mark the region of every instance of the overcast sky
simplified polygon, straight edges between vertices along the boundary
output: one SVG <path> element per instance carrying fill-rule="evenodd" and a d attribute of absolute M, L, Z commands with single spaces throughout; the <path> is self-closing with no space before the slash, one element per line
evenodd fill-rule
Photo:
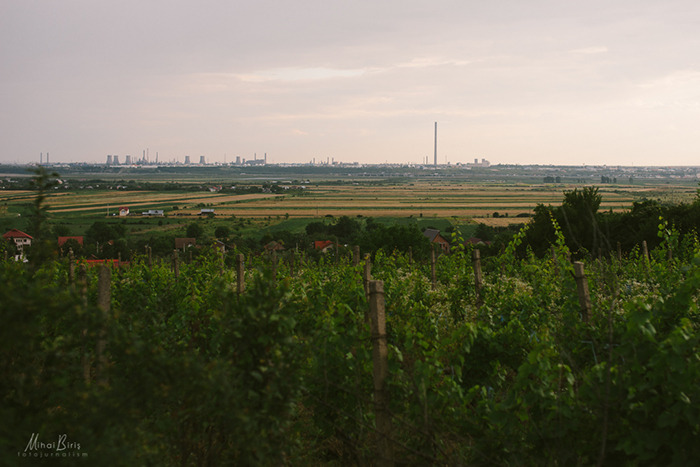
<path fill-rule="evenodd" d="M 38 162 L 40 153 L 50 152 L 52 162 L 86 161 L 105 162 L 107 154 L 141 156 L 147 148 L 151 159 L 184 161 L 184 156 L 219 161 L 268 156 L 268 162 L 305 162 L 333 158 L 337 161 L 416 163 L 433 159 L 433 123 L 438 121 L 438 163 L 468 162 L 483 157 L 494 163 L 592 165 L 700 165 L 700 3 L 696 0 L 557 0 L 370 0 L 196 0 L 0 0 L 0 162 Z"/>

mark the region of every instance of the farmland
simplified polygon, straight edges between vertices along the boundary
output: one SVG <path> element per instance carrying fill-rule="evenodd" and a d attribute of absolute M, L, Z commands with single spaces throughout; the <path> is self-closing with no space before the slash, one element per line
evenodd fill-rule
<path fill-rule="evenodd" d="M 309 222 L 344 216 L 355 218 L 373 218 L 385 224 L 411 222 L 421 227 L 458 226 L 467 237 L 479 223 L 499 228 L 527 222 L 537 204 L 558 205 L 564 192 L 584 186 L 598 185 L 602 197 L 601 212 L 627 212 L 634 202 L 647 199 L 673 203 L 692 201 L 697 188 L 696 178 L 687 172 L 681 177 L 663 172 L 644 172 L 640 175 L 618 178 L 626 183 L 601 183 L 597 170 L 560 169 L 560 183 L 544 183 L 545 176 L 554 173 L 551 168 L 536 170 L 501 168 L 479 173 L 442 169 L 428 173 L 400 168 L 350 169 L 264 167 L 239 170 L 228 168 L 166 168 L 160 169 L 121 169 L 115 172 L 103 171 L 88 174 L 72 169 L 59 169 L 62 183 L 51 190 L 47 198 L 49 225 L 71 235 L 84 235 L 89 226 L 98 221 L 120 222 L 126 226 L 130 236 L 135 238 L 163 234 L 184 235 L 185 225 L 200 217 L 201 209 L 213 209 L 216 215 L 202 224 L 210 236 L 218 226 L 235 226 L 238 235 L 258 237 L 280 231 L 302 232 Z M 24 167 L 15 174 L 5 173 L 0 181 L 0 229 L 28 228 L 28 218 L 35 192 L 15 189 L 10 181 L 28 177 Z M 141 214 L 149 210 L 163 210 L 164 217 L 150 218 Z M 118 208 L 125 206 L 131 211 L 128 217 L 118 217 Z"/>

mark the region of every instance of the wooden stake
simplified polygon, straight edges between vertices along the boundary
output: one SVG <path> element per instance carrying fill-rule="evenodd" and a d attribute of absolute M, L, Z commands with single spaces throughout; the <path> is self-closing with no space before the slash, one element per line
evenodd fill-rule
<path fill-rule="evenodd" d="M 474 270 L 475 284 L 476 302 L 477 306 L 481 306 L 483 303 L 482 292 L 481 294 L 482 286 L 482 272 L 480 258 L 480 250 L 474 249 L 472 254 L 473 258 L 473 268 Z"/>
<path fill-rule="evenodd" d="M 237 287 L 238 295 L 240 295 L 244 292 L 245 286 L 245 258 L 243 254 L 238 254 L 237 259 Z"/>
<path fill-rule="evenodd" d="M 75 263 L 74 254 L 72 248 L 69 248 L 69 272 L 68 270 L 69 276 L 69 281 L 72 285 L 73 284 L 75 280 Z"/>
<path fill-rule="evenodd" d="M 179 276 L 179 254 L 177 249 L 174 249 L 172 258 L 173 264 L 173 268 L 175 279 L 176 280 L 178 280 Z"/>
<path fill-rule="evenodd" d="M 369 301 L 369 283 L 371 279 L 371 260 L 370 254 L 365 254 L 364 259 L 364 265 L 363 284 L 366 296 Z"/>
<path fill-rule="evenodd" d="M 436 287 L 436 256 L 434 247 L 431 247 L 431 278 L 432 288 L 435 289 Z"/>
<path fill-rule="evenodd" d="M 278 258 L 275 250 L 273 250 L 272 253 L 272 274 L 273 286 L 275 286 L 277 281 L 277 280 Z"/>
<path fill-rule="evenodd" d="M 581 262 L 573 262 L 575 277 L 577 287 L 578 297 L 581 309 L 581 317 L 584 322 L 588 322 L 591 314 L 591 303 L 587 279 L 584 270 L 584 264 Z"/>
<path fill-rule="evenodd" d="M 353 266 L 355 266 L 359 265 L 360 259 L 360 248 L 358 245 L 354 245 L 356 246 L 353 246 Z"/>
<path fill-rule="evenodd" d="M 560 272 L 559 270 L 559 266 L 557 257 L 556 253 L 556 249 L 554 245 L 552 245 L 550 249 L 551 251 L 551 255 L 553 263 L 554 270 L 556 275 L 558 276 Z"/>
<path fill-rule="evenodd" d="M 97 302 L 98 308 L 101 312 L 103 321 L 102 326 L 99 332 L 96 350 L 97 365 L 96 372 L 96 379 L 99 384 L 107 384 L 108 380 L 106 372 L 107 360 L 105 353 L 107 343 L 106 328 L 109 317 L 111 297 L 111 272 L 110 268 L 104 266 L 100 266 L 98 280 L 98 295 Z"/>
<path fill-rule="evenodd" d="M 377 465 L 390 466 L 394 464 L 391 440 L 391 434 L 392 428 L 391 415 L 388 408 L 389 398 L 386 389 L 386 382 L 388 375 L 388 348 L 387 343 L 385 309 L 383 281 L 369 281 L 370 295 L 370 318 L 372 343 L 375 419 L 378 438 L 377 449 L 378 458 Z"/>
<path fill-rule="evenodd" d="M 82 305 L 84 310 L 87 310 L 87 273 L 85 264 L 81 264 L 78 270 L 77 284 L 79 293 L 81 297 Z M 90 352 L 86 344 L 83 349 L 82 359 L 83 375 L 85 384 L 89 384 L 91 379 L 91 371 Z M 82 334 L 84 341 L 87 341 L 87 329 L 83 327 Z"/>

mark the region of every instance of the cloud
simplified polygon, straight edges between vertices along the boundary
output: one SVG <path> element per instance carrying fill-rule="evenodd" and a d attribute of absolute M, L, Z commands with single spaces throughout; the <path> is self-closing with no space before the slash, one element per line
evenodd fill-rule
<path fill-rule="evenodd" d="M 591 47 L 580 48 L 571 50 L 568 52 L 575 54 L 586 54 L 584 55 L 600 54 L 609 52 L 608 47 L 604 46 L 589 46 Z"/>
<path fill-rule="evenodd" d="M 312 81 L 329 79 L 354 77 L 362 75 L 367 71 L 364 69 L 339 69 L 319 67 L 291 67 L 289 68 L 280 68 L 264 70 L 248 74 L 239 74 L 235 76 L 241 80 L 247 82 L 291 81 Z"/>

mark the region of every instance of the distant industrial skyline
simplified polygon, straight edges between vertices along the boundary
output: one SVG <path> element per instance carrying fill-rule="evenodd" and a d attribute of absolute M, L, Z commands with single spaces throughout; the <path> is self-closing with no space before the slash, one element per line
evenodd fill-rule
<path fill-rule="evenodd" d="M 697 165 L 700 160 L 700 57 L 700 3 L 689 0 L 594 0 L 587 2 L 562 2 L 554 0 L 475 2 L 396 0 L 358 0 L 349 4 L 317 0 L 238 2 L 168 0 L 100 2 L 90 0 L 40 1 L 1 2 L 0 16 L 0 163 L 34 163 L 49 152 L 51 162 L 104 162 L 107 154 L 139 158 L 146 147 L 165 161 L 187 157 L 217 162 L 267 153 L 269 163 L 309 162 L 312 158 L 361 163 L 466 163 L 482 158 L 498 164 L 665 166 Z"/>

